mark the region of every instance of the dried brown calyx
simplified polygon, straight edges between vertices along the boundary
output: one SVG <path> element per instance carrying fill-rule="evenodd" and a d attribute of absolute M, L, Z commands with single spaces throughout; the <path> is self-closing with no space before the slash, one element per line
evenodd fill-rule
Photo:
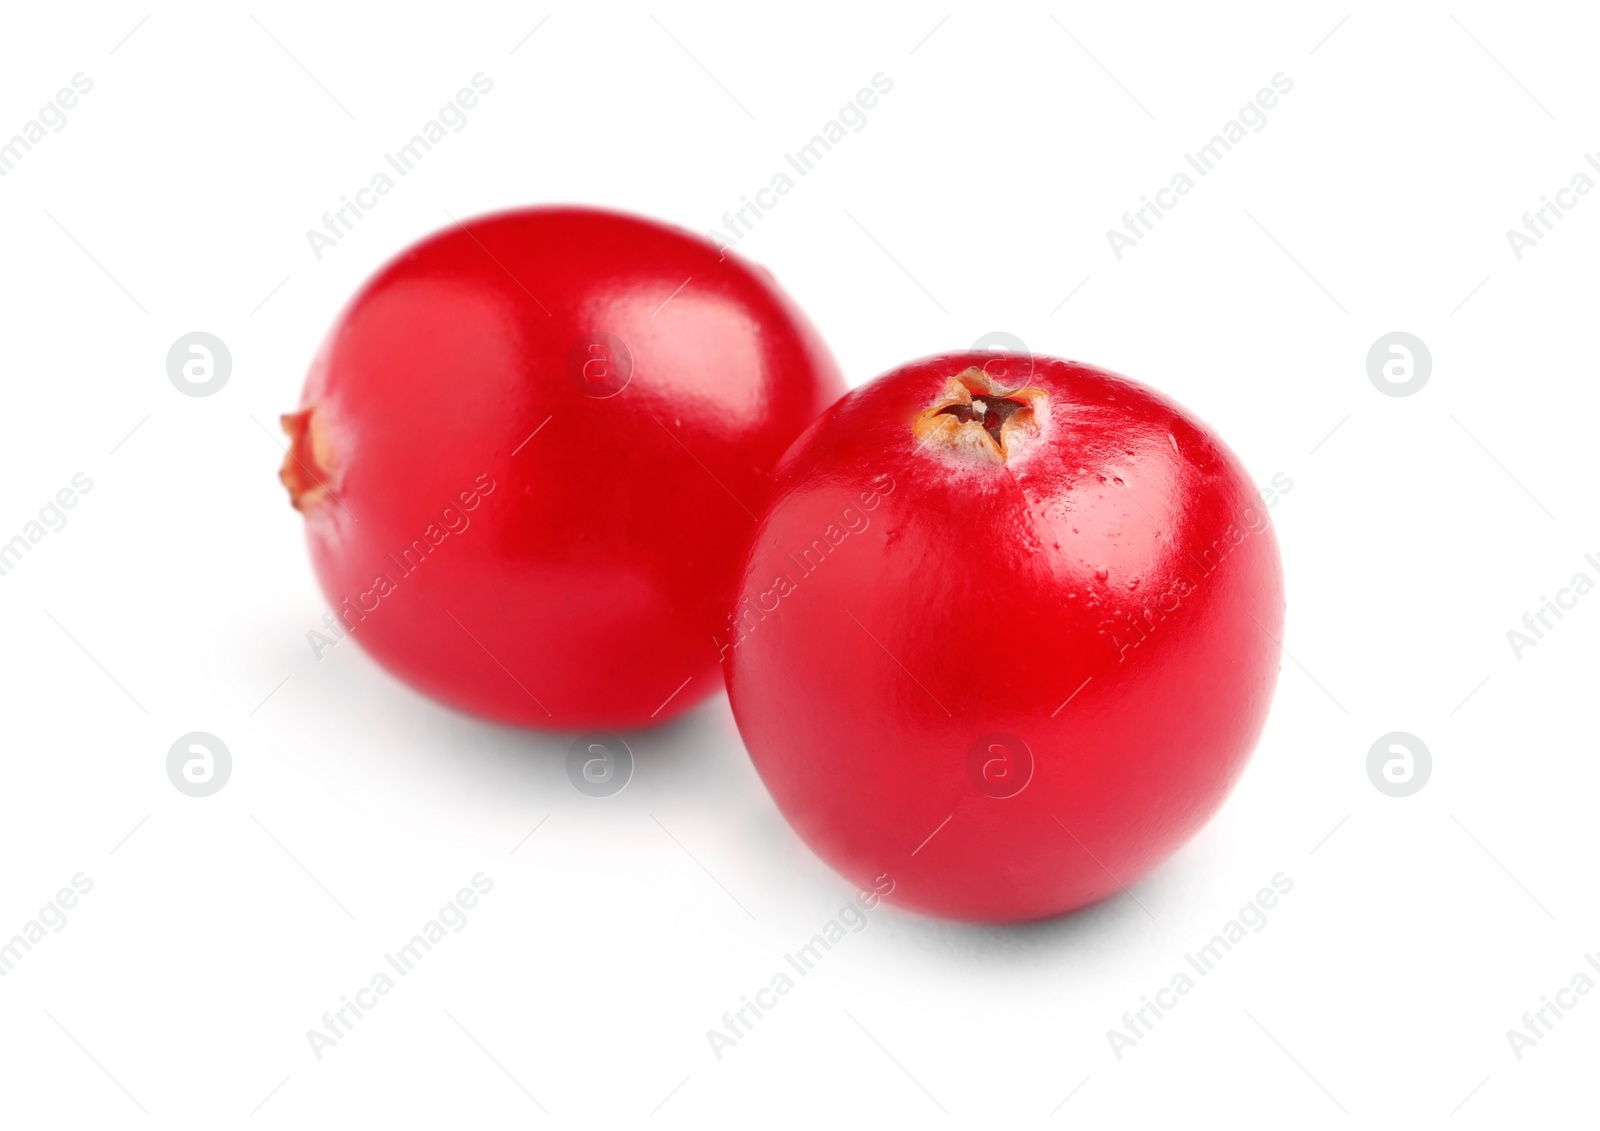
<path fill-rule="evenodd" d="M 292 505 L 303 513 L 328 497 L 332 452 L 327 437 L 313 406 L 281 417 L 281 423 L 290 441 L 280 471 L 280 479 L 289 492 Z"/>
<path fill-rule="evenodd" d="M 913 419 L 912 427 L 919 444 L 930 447 L 939 446 L 1003 464 L 1037 434 L 1048 395 L 1043 389 L 1031 386 L 1009 391 L 975 365 L 949 378 L 939 396 Z"/>

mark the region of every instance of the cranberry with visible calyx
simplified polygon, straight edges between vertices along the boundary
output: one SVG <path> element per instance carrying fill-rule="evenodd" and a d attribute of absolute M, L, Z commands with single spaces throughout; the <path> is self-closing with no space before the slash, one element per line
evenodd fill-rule
<path fill-rule="evenodd" d="M 1282 566 L 1267 514 L 1240 462 L 1208 427 L 1151 389 L 1087 365 L 1038 357 L 1015 388 L 989 376 L 984 353 L 951 353 L 910 363 L 843 397 L 798 439 L 777 468 L 778 487 L 744 562 L 742 590 L 722 640 L 734 713 L 760 775 L 801 838 L 856 885 L 894 878 L 893 902 L 924 913 L 976 921 L 1020 921 L 1067 912 L 1126 888 L 1185 842 L 1223 802 L 1261 733 L 1276 679 L 1283 610 Z"/>
<path fill-rule="evenodd" d="M 626 215 L 576 208 L 540 208 L 483 217 L 448 229 L 407 250 L 372 278 L 338 319 L 311 368 L 299 411 L 283 418 L 291 441 L 281 477 L 305 518 L 313 565 L 341 626 L 391 672 L 450 706 L 506 722 L 561 728 L 627 728 L 671 719 L 721 685 L 714 635 L 734 589 L 738 557 L 770 489 L 770 470 L 791 440 L 844 389 L 835 365 L 815 331 L 766 273 L 686 232 Z"/>

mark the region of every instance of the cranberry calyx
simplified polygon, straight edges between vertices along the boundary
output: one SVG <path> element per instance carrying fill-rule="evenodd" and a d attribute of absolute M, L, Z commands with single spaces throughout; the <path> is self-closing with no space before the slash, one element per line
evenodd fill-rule
<path fill-rule="evenodd" d="M 281 416 L 281 424 L 290 441 L 278 476 L 288 491 L 292 505 L 303 513 L 323 501 L 329 493 L 329 480 L 330 453 L 323 429 L 318 426 L 312 406 L 299 411 Z"/>
<path fill-rule="evenodd" d="M 1004 424 L 1013 414 L 1028 407 L 1023 401 L 1005 397 L 979 394 L 972 396 L 971 404 L 957 404 L 948 406 L 940 410 L 940 414 L 953 416 L 959 421 L 965 422 L 975 420 L 980 423 L 995 442 L 999 443 Z"/>
<path fill-rule="evenodd" d="M 1049 398 L 1045 390 L 1033 386 L 1008 390 L 982 369 L 972 366 L 949 378 L 934 401 L 912 420 L 912 431 L 920 446 L 938 447 L 986 462 L 1004 464 L 1037 434 Z"/>

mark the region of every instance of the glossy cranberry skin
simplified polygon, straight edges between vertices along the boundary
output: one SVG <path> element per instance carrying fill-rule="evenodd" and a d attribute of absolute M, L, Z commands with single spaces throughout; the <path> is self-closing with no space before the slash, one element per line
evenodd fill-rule
<path fill-rule="evenodd" d="M 1224 801 L 1261 732 L 1277 676 L 1284 602 L 1279 554 L 1266 511 L 1239 461 L 1205 425 L 1154 390 L 1077 362 L 958 353 L 917 360 L 849 393 L 802 434 L 777 468 L 779 487 L 747 556 L 737 609 L 722 637 L 734 713 L 756 766 L 780 809 L 809 846 L 855 885 L 895 884 L 889 901 L 923 913 L 972 921 L 1021 921 L 1069 912 L 1130 886 L 1192 835 Z M 985 434 L 1001 416 L 1005 450 Z"/>
<path fill-rule="evenodd" d="M 770 470 L 795 436 L 845 389 L 827 347 L 767 273 L 688 233 L 636 217 L 579 208 L 539 208 L 493 215 L 452 226 L 405 251 L 368 282 L 335 323 L 308 375 L 300 412 L 284 419 L 294 441 L 282 475 L 304 517 L 313 563 L 326 597 L 358 642 L 393 674 L 448 705 L 498 721 L 559 729 L 623 729 L 671 719 L 722 685 L 713 637 L 729 603 L 739 557 L 770 490 Z"/>

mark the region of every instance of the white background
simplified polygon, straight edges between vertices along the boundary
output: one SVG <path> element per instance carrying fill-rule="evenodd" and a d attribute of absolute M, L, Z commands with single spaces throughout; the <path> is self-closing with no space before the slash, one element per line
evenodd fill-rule
<path fill-rule="evenodd" d="M 1468 3 L 1455 6 L 1329 5 L 899 8 L 828 5 L 627 8 L 9 5 L 0 32 L 0 136 L 10 136 L 79 71 L 94 88 L 0 183 L 5 399 L 0 541 L 16 533 L 79 471 L 94 487 L 0 584 L 6 775 L 0 798 L 0 936 L 10 937 L 79 871 L 94 888 L 0 983 L 0 1121 L 9 1126 L 496 1126 L 646 1121 L 685 1126 L 920 1124 L 940 1120 L 1163 1127 L 1186 1117 L 1239 1126 L 1499 1125 L 1593 1116 L 1600 993 L 1587 997 L 1519 1060 L 1505 1037 L 1599 952 L 1593 703 L 1600 596 L 1589 596 L 1518 659 L 1505 634 L 1600 552 L 1593 507 L 1597 193 L 1518 260 L 1504 235 L 1600 151 L 1595 22 L 1582 8 Z M 705 1037 L 852 896 L 787 830 L 747 761 L 721 694 L 672 727 L 630 736 L 639 770 L 621 795 L 594 800 L 568 784 L 565 736 L 516 732 L 446 712 L 389 678 L 348 641 L 317 660 L 305 637 L 325 612 L 277 472 L 276 415 L 293 407 L 311 353 L 346 297 L 391 253 L 457 217 L 528 202 L 594 202 L 710 231 L 880 71 L 894 88 L 743 243 L 810 312 L 853 381 L 994 331 L 1152 383 L 1213 424 L 1263 485 L 1280 472 L 1294 484 L 1273 506 L 1288 579 L 1287 656 L 1271 718 L 1248 773 L 1207 829 L 1130 893 L 1063 920 L 1010 930 L 951 925 L 881 909 L 719 1062 Z M 319 262 L 304 235 L 480 70 L 495 87 L 425 162 Z M 495 883 L 469 920 L 319 1061 L 305 1037 L 477 872 Z M 1105 237 L 1279 71 L 1295 83 L 1267 120 L 1119 262 Z M 1106 1037 L 1279 871 L 1295 884 L 1268 920 L 1119 1061 Z M 167 781 L 167 747 L 196 729 L 224 739 L 235 767 L 220 793 L 194 800 Z M 193 329 L 226 341 L 234 371 L 216 396 L 182 396 L 164 371 L 168 346 Z M 1427 342 L 1434 371 L 1416 396 L 1384 396 L 1366 375 L 1368 347 L 1394 329 Z M 1434 756 L 1425 788 L 1395 800 L 1367 780 L 1368 747 L 1396 729 L 1418 735 Z"/>

